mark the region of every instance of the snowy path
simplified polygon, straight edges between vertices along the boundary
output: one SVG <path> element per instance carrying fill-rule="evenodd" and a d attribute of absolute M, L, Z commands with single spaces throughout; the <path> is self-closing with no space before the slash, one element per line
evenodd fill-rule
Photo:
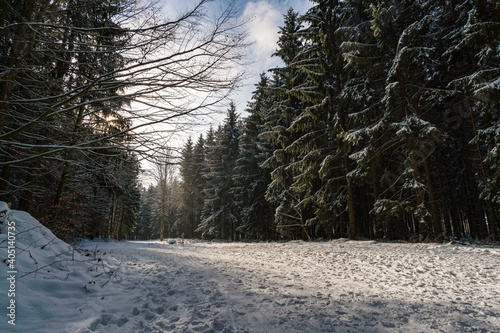
<path fill-rule="evenodd" d="M 284 243 L 215 243 L 197 242 L 171 245 L 155 242 L 89 243 L 88 248 L 100 247 L 122 263 L 107 288 L 110 292 L 93 304 L 93 310 L 97 315 L 85 322 L 70 322 L 65 329 L 74 332 L 500 332 L 500 249 L 457 245 L 393 244 L 348 241 L 344 242 L 312 243 L 296 242 Z"/>

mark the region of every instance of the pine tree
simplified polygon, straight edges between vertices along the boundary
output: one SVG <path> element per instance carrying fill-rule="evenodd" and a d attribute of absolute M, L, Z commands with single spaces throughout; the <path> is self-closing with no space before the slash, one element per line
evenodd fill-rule
<path fill-rule="evenodd" d="M 151 196 L 150 192 L 153 188 L 151 187 L 147 189 L 141 187 L 141 201 L 138 219 L 136 228 L 134 234 L 134 238 L 137 239 L 147 240 L 151 239 L 152 235 L 151 225 L 150 224 L 153 218 L 153 214 L 151 205 L 149 197 Z"/>
<path fill-rule="evenodd" d="M 348 135 L 355 145 L 356 151 L 351 156 L 357 163 L 354 176 L 367 183 L 370 177 L 375 199 L 374 212 L 376 220 L 374 227 L 375 236 L 383 224 L 384 237 L 403 238 L 409 228 L 411 237 L 422 240 L 434 237 L 463 236 L 484 238 L 487 232 L 484 216 L 488 209 L 479 199 L 477 172 L 485 169 L 480 164 L 483 148 L 478 143 L 475 156 L 469 142 L 478 136 L 473 131 L 479 110 L 475 106 L 473 93 L 467 86 L 475 65 L 471 60 L 480 50 L 471 51 L 475 44 L 466 36 L 471 17 L 479 8 L 471 2 L 424 2 L 404 1 L 397 4 L 381 1 L 364 2 L 351 1 L 362 21 L 353 27 L 343 28 L 344 35 L 349 36 L 341 47 L 348 65 L 356 69 L 359 79 L 365 78 L 362 109 L 352 118 L 360 124 L 360 129 Z M 367 33 L 359 34 L 369 19 L 376 43 Z M 386 79 L 384 85 L 375 84 L 377 77 Z"/>
<path fill-rule="evenodd" d="M 194 196 L 193 203 L 195 206 L 194 213 L 195 215 L 194 224 L 190 226 L 189 237 L 193 237 L 198 236 L 195 232 L 196 228 L 200 225 L 204 199 L 203 190 L 205 186 L 205 178 L 203 177 L 203 173 L 205 166 L 205 141 L 202 135 L 200 135 L 196 144 L 194 148 L 193 155 L 193 168 L 194 166 L 193 183 L 194 187 L 193 196 Z"/>
<path fill-rule="evenodd" d="M 263 122 L 263 118 L 271 106 L 272 101 L 268 97 L 268 79 L 265 74 L 261 74 L 259 83 L 257 84 L 251 100 L 248 104 L 246 111 L 249 115 L 244 121 L 241 130 L 241 134 L 239 138 L 239 155 L 236 161 L 235 174 L 234 178 L 235 184 L 235 194 L 240 208 L 241 206 L 240 219 L 240 224 L 237 230 L 242 233 L 244 237 L 252 239 L 273 239 L 275 231 L 272 207 L 265 199 L 265 195 L 267 187 L 270 182 L 270 171 L 259 166 L 268 158 L 269 153 L 268 148 L 268 143 L 258 136 L 264 131 Z"/>
<path fill-rule="evenodd" d="M 296 88 L 295 92 L 301 99 L 310 103 L 290 126 L 290 130 L 302 134 L 285 149 L 289 151 L 301 152 L 301 158 L 294 165 L 295 173 L 293 186 L 302 192 L 300 205 L 301 209 L 314 209 L 314 216 L 309 219 L 307 223 L 314 226 L 320 234 L 334 230 L 335 236 L 342 237 L 346 235 L 354 239 L 358 236 L 358 223 L 356 219 L 355 189 L 350 177 L 352 162 L 349 158 L 350 146 L 346 137 L 351 125 L 348 118 L 349 112 L 349 101 L 345 98 L 343 88 L 347 80 L 347 75 L 339 48 L 341 42 L 337 33 L 350 13 L 345 10 L 346 4 L 335 1 L 314 1 L 315 5 L 300 19 L 307 23 L 307 27 L 300 32 L 300 36 L 306 40 L 304 50 L 291 66 L 307 74 L 309 79 L 307 84 Z M 346 218 L 348 222 L 346 229 L 345 225 Z"/>
<path fill-rule="evenodd" d="M 203 192 L 205 181 L 203 174 L 205 166 L 205 142 L 201 134 L 195 146 L 190 137 L 184 147 L 181 154 L 180 173 L 182 181 L 180 185 L 181 189 L 182 205 L 182 230 L 181 234 L 187 238 L 194 238 L 196 235 L 195 230 L 200 224 L 201 213 L 203 206 Z"/>
<path fill-rule="evenodd" d="M 205 11 L 207 1 L 201 1 L 171 20 L 161 17 L 161 10 L 152 2 L 121 0 L 67 0 L 57 1 L 11 0 L 0 3 L 0 22 L 2 27 L 0 55 L 0 199 L 12 202 L 17 209 L 29 210 L 36 218 L 62 216 L 78 222 L 79 236 L 94 235 L 122 237 L 134 223 L 129 218 L 135 218 L 138 168 L 130 167 L 139 154 L 149 157 L 152 150 L 143 149 L 156 144 L 155 132 L 144 133 L 136 128 L 167 122 L 172 125 L 180 119 L 214 107 L 234 87 L 236 74 L 231 74 L 235 61 L 241 60 L 239 50 L 243 43 L 240 22 L 236 22 L 233 6 L 229 5 L 218 13 Z M 195 95 L 200 103 L 191 103 Z M 130 105 L 132 100 L 139 104 Z"/>
<path fill-rule="evenodd" d="M 193 145 L 191 137 L 189 137 L 181 153 L 180 174 L 182 181 L 182 201 L 183 233 L 185 238 L 192 238 L 192 226 L 195 225 L 196 214 L 195 197 L 196 190 L 195 185 L 195 169 Z"/>
<path fill-rule="evenodd" d="M 341 27 L 335 32 L 340 43 L 339 50 L 346 66 L 348 75 L 344 79 L 341 98 L 349 111 L 348 118 L 351 128 L 344 139 L 350 145 L 350 152 L 349 159 L 353 161 L 352 170 L 349 175 L 350 180 L 356 185 L 359 198 L 357 204 L 362 226 L 362 235 L 366 237 L 380 238 L 387 237 L 395 228 L 390 225 L 390 219 L 377 217 L 370 213 L 374 205 L 381 197 L 382 176 L 385 170 L 380 166 L 389 143 L 381 139 L 387 130 L 386 120 L 383 116 L 383 99 L 385 92 L 385 85 L 383 79 L 386 75 L 389 64 L 387 52 L 377 40 L 372 29 L 372 22 L 366 1 L 349 1 L 349 5 L 343 8 L 346 17 L 343 21 Z"/>
<path fill-rule="evenodd" d="M 498 238 L 500 232 L 498 208 L 499 179 L 498 172 L 498 161 L 499 95 L 500 56 L 498 50 L 500 23 L 500 8 L 497 1 L 472 2 L 460 1 L 449 6 L 448 11 L 454 15 L 449 20 L 449 32 L 445 40 L 447 48 L 443 54 L 444 63 L 443 70 L 447 74 L 448 86 L 455 94 L 452 104 L 445 114 L 448 127 L 459 140 L 464 172 L 466 179 L 462 194 L 472 196 L 467 202 L 465 213 L 468 217 L 467 221 L 460 221 L 459 228 L 463 224 L 469 225 L 474 237 L 484 238 L 488 235 Z"/>
<path fill-rule="evenodd" d="M 202 215 L 202 220 L 197 231 L 201 232 L 203 237 L 219 238 L 233 240 L 237 239 L 237 229 L 239 225 L 239 212 L 236 200 L 234 196 L 234 180 L 236 161 L 238 156 L 239 134 L 240 128 L 234 103 L 231 102 L 224 124 L 219 127 L 214 136 L 214 144 L 210 144 L 210 133 L 207 137 L 207 146 L 206 155 L 208 170 L 205 174 L 206 181 L 204 190 L 205 200 Z"/>
<path fill-rule="evenodd" d="M 268 187 L 266 195 L 267 200 L 276 207 L 275 212 L 275 221 L 278 231 L 287 238 L 310 238 L 306 223 L 311 213 L 309 207 L 299 206 L 305 193 L 297 187 L 293 187 L 295 171 L 293 167 L 295 162 L 300 159 L 303 153 L 287 149 L 302 133 L 289 128 L 307 104 L 296 96 L 295 90 L 306 82 L 307 76 L 291 65 L 296 61 L 304 44 L 297 34 L 301 27 L 298 19 L 299 14 L 290 8 L 284 18 L 284 25 L 280 29 L 280 36 L 278 42 L 278 48 L 275 55 L 280 57 L 284 63 L 284 67 L 272 69 L 274 81 L 270 88 L 273 93 L 274 105 L 265 117 L 265 131 L 260 135 L 274 144 L 276 148 L 272 156 L 263 163 L 263 167 L 271 169 L 272 180 Z"/>

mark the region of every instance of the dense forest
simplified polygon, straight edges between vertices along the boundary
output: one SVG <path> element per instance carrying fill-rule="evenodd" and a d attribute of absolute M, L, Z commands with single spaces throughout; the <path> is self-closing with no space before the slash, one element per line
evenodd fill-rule
<path fill-rule="evenodd" d="M 314 1 L 314 5 L 304 16 L 291 10 L 285 15 L 275 55 L 283 61 L 284 66 L 263 74 L 245 111 L 250 115 L 240 121 L 232 104 L 223 124 L 193 142 L 189 140 L 184 147 L 180 172 L 182 181 L 176 184 L 176 193 L 182 193 L 177 213 L 172 212 L 176 236 L 230 239 L 329 239 L 338 237 L 422 241 L 433 241 L 453 238 L 492 239 L 498 236 L 500 197 L 499 151 L 500 139 L 499 87 L 500 81 L 500 1 L 351 1 Z"/>
<path fill-rule="evenodd" d="M 28 52 L 26 56 L 14 58 L 2 55 L 0 139 L 1 161 L 0 192 L 18 207 L 32 212 L 54 228 L 72 228 L 73 235 L 84 236 L 153 238 L 176 237 L 237 240 L 318 239 L 336 238 L 435 241 L 455 238 L 493 240 L 500 236 L 500 9 L 500 0 L 381 0 L 313 1 L 311 9 L 302 14 L 290 9 L 284 18 L 274 56 L 281 59 L 283 65 L 262 74 L 242 119 L 231 102 L 224 122 L 183 145 L 177 178 L 173 157 L 164 149 L 154 171 L 157 184 L 146 189 L 138 187 L 138 159 L 144 152 L 119 148 L 138 145 L 135 138 L 124 129 L 134 117 L 122 118 L 124 104 L 130 103 L 120 91 L 122 83 L 145 77 L 110 68 L 95 69 L 95 65 L 118 66 L 127 58 L 107 51 L 91 53 L 98 59 L 77 61 L 80 49 L 89 45 L 100 51 L 100 38 L 112 39 L 114 48 L 131 42 L 116 29 L 98 29 L 92 26 L 94 41 L 85 44 L 78 39 L 87 29 L 74 30 L 75 36 L 61 34 L 59 17 L 44 16 L 50 22 L 39 27 L 50 30 L 33 45 L 33 31 L 13 22 L 1 40 L 8 44 L 0 52 Z M 15 44 L 16 35 L 25 33 L 24 45 Z M 14 22 L 17 16 L 11 13 L 0 20 Z M 67 20 L 76 20 L 74 11 L 65 11 Z M 202 90 L 219 81 L 209 82 L 204 78 L 197 83 L 207 85 Z M 49 88 L 54 90 L 49 97 L 40 97 Z M 136 92 L 151 84 L 140 82 Z M 229 88 L 229 81 L 216 89 Z"/>

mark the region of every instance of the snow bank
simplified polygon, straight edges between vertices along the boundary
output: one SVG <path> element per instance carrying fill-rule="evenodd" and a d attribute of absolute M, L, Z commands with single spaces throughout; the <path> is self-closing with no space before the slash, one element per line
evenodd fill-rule
<path fill-rule="evenodd" d="M 65 324 L 75 320 L 80 321 L 95 317 L 95 313 L 91 309 L 92 299 L 99 294 L 102 284 L 109 280 L 109 274 L 106 274 L 106 267 L 88 252 L 84 255 L 78 252 L 71 246 L 59 239 L 48 229 L 26 212 L 10 210 L 4 202 L 0 202 L 0 213 L 6 211 L 0 218 L 2 232 L 0 236 L 0 257 L 2 261 L 0 272 L 0 305 L 2 309 L 0 320 L 0 332 L 60 332 L 69 331 L 64 329 Z"/>

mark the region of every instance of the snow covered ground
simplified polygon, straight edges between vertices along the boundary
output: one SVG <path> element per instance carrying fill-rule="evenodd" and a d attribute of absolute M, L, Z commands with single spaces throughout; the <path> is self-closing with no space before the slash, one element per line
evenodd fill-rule
<path fill-rule="evenodd" d="M 15 296 L 15 326 L 8 324 L 9 317 L 4 314 L 0 320 L 0 332 L 500 332 L 500 248 L 452 244 L 394 244 L 340 240 L 330 242 L 234 243 L 191 241 L 174 244 L 163 242 L 84 242 L 82 254 L 75 252 L 26 213 L 14 212 L 11 219 L 16 221 L 17 237 Z M 5 263 L 0 270 L 0 301 L 6 315 L 11 311 L 6 308 L 11 300 L 7 292 L 10 287 L 8 268 Z M 8 236 L 3 233 L 0 237 L 0 256 L 7 258 Z"/>

